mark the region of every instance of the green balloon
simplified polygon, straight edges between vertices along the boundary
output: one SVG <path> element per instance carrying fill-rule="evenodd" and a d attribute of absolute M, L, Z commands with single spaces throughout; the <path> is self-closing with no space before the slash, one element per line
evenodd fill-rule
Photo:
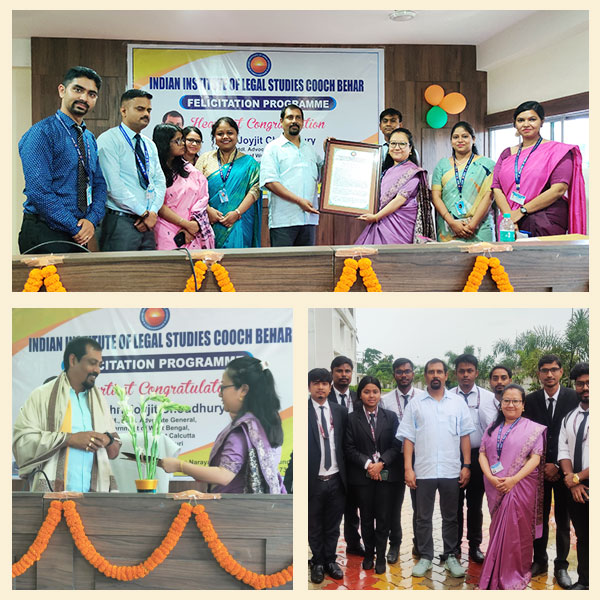
<path fill-rule="evenodd" d="M 427 112 L 426 119 L 429 126 L 436 129 L 441 128 L 445 126 L 448 120 L 448 115 L 443 109 L 438 106 L 434 106 Z"/>

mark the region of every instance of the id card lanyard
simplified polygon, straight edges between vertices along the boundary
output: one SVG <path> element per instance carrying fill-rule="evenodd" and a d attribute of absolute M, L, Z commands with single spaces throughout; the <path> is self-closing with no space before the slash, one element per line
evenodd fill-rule
<path fill-rule="evenodd" d="M 398 389 L 396 389 L 396 399 L 399 412 L 400 419 L 402 419 L 403 415 L 404 406 L 403 405 L 403 400 L 400 399 L 400 395 Z M 413 386 L 412 392 L 408 400 L 407 405 L 413 398 L 415 393 L 415 389 Z"/>
<path fill-rule="evenodd" d="M 510 426 L 502 438 L 501 437 L 502 432 L 504 425 L 504 423 L 501 424 L 498 430 L 497 441 L 496 447 L 497 445 L 498 462 L 500 462 L 501 453 L 503 448 L 504 443 L 508 435 L 511 431 L 516 425 L 519 421 L 521 417 L 518 417 Z"/>
<path fill-rule="evenodd" d="M 376 420 L 377 416 L 378 411 L 376 407 L 374 413 L 368 413 L 363 404 L 363 410 L 371 431 L 371 435 L 375 446 L 375 452 L 372 458 L 375 463 L 379 461 L 380 455 L 377 449 L 377 444 L 376 440 L 375 431 L 371 423 L 369 416 L 371 414 L 375 415 L 374 416 Z"/>
<path fill-rule="evenodd" d="M 474 157 L 474 153 L 472 152 L 464 169 L 461 178 L 459 179 L 458 169 L 456 163 L 456 159 L 453 160 L 454 166 L 456 184 L 459 192 L 460 199 L 462 200 L 462 191 L 464 184 L 465 178 L 469 167 Z"/>
<path fill-rule="evenodd" d="M 225 175 L 223 173 L 222 164 L 219 149 L 217 152 L 217 157 L 219 168 L 219 173 L 223 184 L 218 193 L 222 204 L 229 202 L 229 200 L 225 186 L 227 180 L 230 174 L 235 160 L 237 156 L 237 147 L 233 158 L 230 163 Z"/>
<path fill-rule="evenodd" d="M 514 169 L 515 175 L 516 191 L 520 193 L 520 187 L 521 175 L 525 165 L 533 153 L 538 147 L 542 141 L 541 135 L 529 154 L 524 160 L 519 169 L 518 164 L 523 145 L 522 142 L 519 146 L 516 156 Z"/>
<path fill-rule="evenodd" d="M 145 143 L 142 144 L 144 151 L 144 162 L 142 162 L 139 156 L 135 151 L 135 148 L 130 138 L 120 123 L 119 128 L 132 150 L 136 159 L 136 161 L 140 168 L 142 175 L 149 186 L 149 156 L 147 148 Z"/>

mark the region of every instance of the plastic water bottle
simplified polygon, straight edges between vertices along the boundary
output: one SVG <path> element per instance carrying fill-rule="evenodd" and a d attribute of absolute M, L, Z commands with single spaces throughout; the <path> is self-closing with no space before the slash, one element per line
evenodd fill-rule
<path fill-rule="evenodd" d="M 515 228 L 514 224 L 511 219 L 509 213 L 504 213 L 503 218 L 500 223 L 499 228 L 499 232 L 500 242 L 515 242 Z"/>

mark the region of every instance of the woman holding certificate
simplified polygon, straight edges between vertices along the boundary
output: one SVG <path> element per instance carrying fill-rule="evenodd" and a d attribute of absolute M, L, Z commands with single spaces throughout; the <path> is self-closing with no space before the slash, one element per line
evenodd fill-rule
<path fill-rule="evenodd" d="M 514 112 L 514 125 L 521 138 L 520 144 L 506 149 L 501 153 L 495 168 L 492 186 L 495 201 L 501 213 L 508 213 L 519 229 L 525 230 L 532 236 L 546 236 L 570 233 L 586 234 L 586 203 L 584 182 L 582 172 L 582 158 L 578 146 L 543 139 L 540 132 L 544 121 L 544 109 L 538 102 L 528 101 L 521 104 Z"/>
<path fill-rule="evenodd" d="M 415 151 L 411 132 L 404 128 L 398 128 L 390 135 L 388 156 L 384 160 L 380 194 L 380 210 L 375 214 L 369 213 L 358 216 L 359 220 L 365 221 L 369 224 L 355 243 L 359 245 L 410 244 L 422 237 L 433 237 L 434 231 L 432 213 L 426 171 L 419 166 Z"/>

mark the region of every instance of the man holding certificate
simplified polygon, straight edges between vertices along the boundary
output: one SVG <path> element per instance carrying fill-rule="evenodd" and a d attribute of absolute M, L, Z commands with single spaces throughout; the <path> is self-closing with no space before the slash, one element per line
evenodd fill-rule
<path fill-rule="evenodd" d="M 317 183 L 323 162 L 310 144 L 301 139 L 300 134 L 304 121 L 303 110 L 295 104 L 289 104 L 281 112 L 282 135 L 266 145 L 261 161 L 260 186 L 268 189 L 269 211 L 268 221 L 271 247 L 298 246 L 310 246 L 315 244 L 318 215 Z"/>

